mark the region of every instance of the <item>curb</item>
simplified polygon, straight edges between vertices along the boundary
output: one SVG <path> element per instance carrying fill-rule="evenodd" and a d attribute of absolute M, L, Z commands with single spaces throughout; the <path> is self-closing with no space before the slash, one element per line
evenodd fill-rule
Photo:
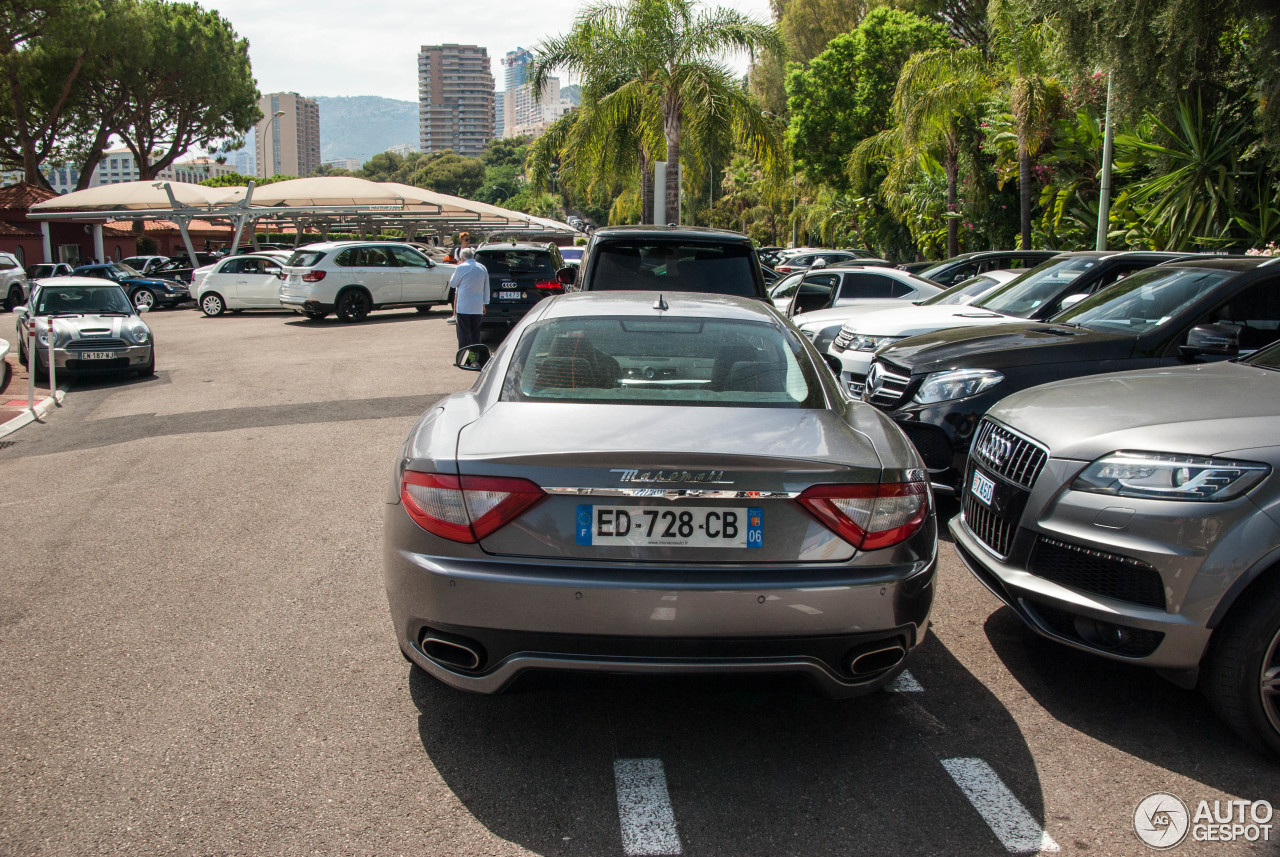
<path fill-rule="evenodd" d="M 25 410 L 17 416 L 12 418 L 0 425 L 0 438 L 6 437 L 32 422 L 43 418 L 56 404 L 60 405 L 65 398 L 67 388 L 59 384 L 58 389 L 50 396 L 36 402 L 34 408 Z"/>

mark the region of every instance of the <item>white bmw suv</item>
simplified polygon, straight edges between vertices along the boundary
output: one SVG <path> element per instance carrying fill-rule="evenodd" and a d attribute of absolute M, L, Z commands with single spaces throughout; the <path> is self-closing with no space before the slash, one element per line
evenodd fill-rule
<path fill-rule="evenodd" d="M 448 283 L 456 266 L 435 263 L 409 244 L 390 241 L 344 241 L 311 244 L 294 252 L 282 270 L 283 280 L 279 293 L 280 304 L 316 321 L 333 312 L 343 322 L 360 322 L 373 310 L 413 307 L 422 312 L 449 302 Z"/>

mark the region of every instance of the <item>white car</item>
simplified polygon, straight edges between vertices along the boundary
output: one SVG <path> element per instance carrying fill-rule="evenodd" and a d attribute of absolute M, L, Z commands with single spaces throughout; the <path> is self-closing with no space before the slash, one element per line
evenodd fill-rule
<path fill-rule="evenodd" d="M 25 272 L 15 256 L 9 253 L 0 252 L 0 300 L 7 311 L 26 302 L 29 291 L 28 279 Z"/>
<path fill-rule="evenodd" d="M 449 304 L 448 283 L 456 266 L 436 263 L 407 243 L 387 241 L 344 241 L 313 244 L 295 251 L 284 270 L 285 278 L 280 290 L 280 304 L 316 321 L 334 312 L 344 322 L 362 322 L 372 310 L 413 307 L 424 313 L 434 306 Z"/>
<path fill-rule="evenodd" d="M 828 360 L 838 372 L 841 383 L 850 394 L 859 398 L 876 349 L 904 338 L 950 328 L 1025 322 L 1025 317 L 999 311 L 1025 296 L 1019 291 L 1010 292 L 1003 286 L 1024 277 L 1026 271 L 990 271 L 960 283 L 933 299 L 905 306 L 883 308 L 859 313 L 844 324 L 830 345 Z M 1000 300 L 1008 293 L 1009 304 Z"/>
<path fill-rule="evenodd" d="M 226 258 L 211 266 L 209 272 L 200 278 L 196 296 L 197 304 L 206 316 L 215 317 L 228 311 L 237 312 L 246 309 L 282 309 L 279 294 L 281 283 L 282 262 L 276 257 L 254 254 Z"/>
<path fill-rule="evenodd" d="M 282 267 L 286 264 L 294 251 L 269 249 L 260 251 L 241 251 L 237 256 L 251 255 L 273 259 Z M 195 269 L 192 271 L 191 288 L 193 294 L 197 293 L 204 277 L 210 273 L 226 259 L 220 259 L 212 263 Z"/>

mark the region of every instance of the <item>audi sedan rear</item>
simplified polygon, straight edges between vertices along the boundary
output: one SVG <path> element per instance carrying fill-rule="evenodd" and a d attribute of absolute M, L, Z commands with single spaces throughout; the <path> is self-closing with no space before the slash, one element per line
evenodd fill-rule
<path fill-rule="evenodd" d="M 570 294 L 541 302 L 520 322 L 469 391 L 444 398 L 419 419 L 403 444 L 387 491 L 384 534 L 385 579 L 397 640 L 407 658 L 450 686 L 487 693 L 500 691 L 525 670 L 572 670 L 639 673 L 793 673 L 807 676 L 832 696 L 853 696 L 889 682 L 927 630 L 936 564 L 936 523 L 923 464 L 900 430 L 874 408 L 845 398 L 811 346 L 770 306 L 751 299 L 686 293 L 607 292 Z"/>

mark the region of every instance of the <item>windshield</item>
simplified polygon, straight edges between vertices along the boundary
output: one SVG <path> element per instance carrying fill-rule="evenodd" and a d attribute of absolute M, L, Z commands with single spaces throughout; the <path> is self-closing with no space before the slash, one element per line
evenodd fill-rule
<path fill-rule="evenodd" d="M 147 257 L 132 257 L 121 260 L 119 264 L 130 267 L 134 270 L 140 270 L 145 267 L 149 260 Z"/>
<path fill-rule="evenodd" d="M 1239 362 L 1245 363 L 1263 368 L 1280 371 L 1280 341 L 1271 346 L 1259 351 Z"/>
<path fill-rule="evenodd" d="M 593 249 L 593 277 L 589 287 L 593 290 L 631 290 L 676 291 L 724 294 L 752 297 L 757 295 L 751 248 L 745 244 L 731 243 L 712 244 L 689 241 L 634 240 L 607 241 Z"/>
<path fill-rule="evenodd" d="M 579 317 L 548 320 L 524 332 L 504 383 L 502 400 L 655 405 L 745 407 L 822 408 L 825 402 L 819 381 L 796 336 L 779 325 L 757 322 L 675 317 Z"/>
<path fill-rule="evenodd" d="M 476 261 L 483 265 L 490 275 L 507 276 L 526 275 L 551 280 L 557 279 L 550 253 L 542 250 L 507 250 L 487 249 L 476 253 Z"/>
<path fill-rule="evenodd" d="M 958 261 L 962 262 L 964 260 L 949 259 L 932 265 L 917 273 L 917 275 L 927 279 L 931 279 L 936 275 L 943 271 L 956 265 Z"/>
<path fill-rule="evenodd" d="M 106 266 L 107 270 L 119 277 L 138 277 L 142 276 L 138 271 L 126 264 L 119 262 L 114 262 Z"/>
<path fill-rule="evenodd" d="M 566 261 L 581 261 L 583 254 L 583 250 L 580 248 L 567 248 L 561 248 L 561 256 Z"/>
<path fill-rule="evenodd" d="M 970 302 L 976 297 L 986 293 L 999 284 L 997 279 L 982 274 L 963 281 L 926 300 L 920 302 L 920 305 L 946 305 L 965 304 Z"/>
<path fill-rule="evenodd" d="M 94 286 L 62 286 L 39 289 L 35 311 L 36 315 L 46 315 L 70 313 L 93 314 L 110 312 L 115 313 L 133 314 L 133 309 L 123 290 L 117 286 L 108 287 Z"/>
<path fill-rule="evenodd" d="M 1050 260 L 976 301 L 973 306 L 1017 317 L 1028 317 L 1048 302 L 1055 300 L 1062 294 L 1084 273 L 1100 263 L 1097 257 L 1076 257 Z"/>
<path fill-rule="evenodd" d="M 1233 276 L 1232 272 L 1201 269 L 1150 269 L 1130 276 L 1119 283 L 1085 300 L 1054 317 L 1052 321 L 1075 323 L 1092 329 L 1144 333 L 1167 321 L 1223 282 Z"/>

